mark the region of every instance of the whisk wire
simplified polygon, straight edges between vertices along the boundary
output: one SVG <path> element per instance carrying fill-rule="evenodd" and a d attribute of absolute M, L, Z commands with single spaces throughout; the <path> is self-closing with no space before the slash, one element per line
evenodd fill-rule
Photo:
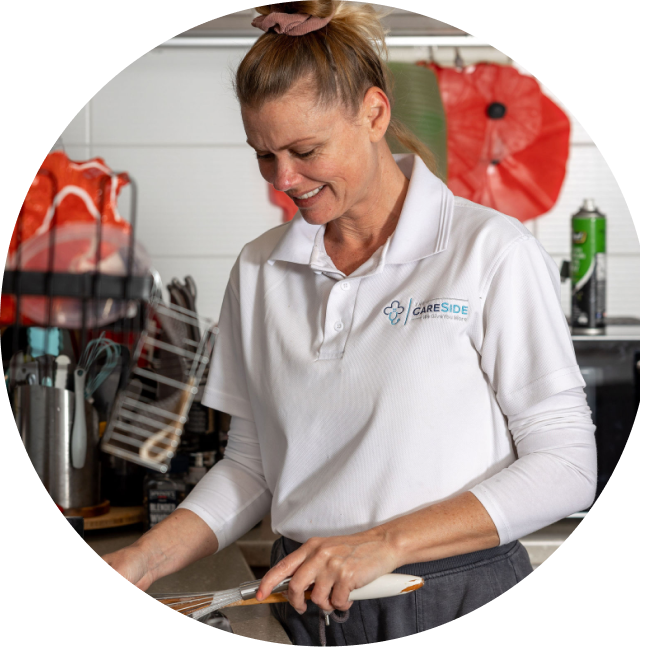
<path fill-rule="evenodd" d="M 121 350 L 119 345 L 115 342 L 105 337 L 105 331 L 99 337 L 88 342 L 78 365 L 78 369 L 83 369 L 86 373 L 98 364 L 100 359 L 104 355 L 104 363 L 100 370 L 93 376 L 87 379 L 85 386 L 84 393 L 85 398 L 90 398 L 99 387 L 115 369 L 121 357 Z"/>
<path fill-rule="evenodd" d="M 215 610 L 223 608 L 231 604 L 242 600 L 240 589 L 232 589 L 224 591 L 212 593 L 192 594 L 153 595 L 153 597 L 167 606 L 185 615 L 195 618 L 201 617 Z"/>
<path fill-rule="evenodd" d="M 190 617 L 197 619 L 212 612 L 226 607 L 236 602 L 241 601 L 241 596 L 238 591 L 236 593 L 232 593 L 229 595 L 223 595 L 214 601 L 214 603 L 202 609 L 196 611 L 190 614 Z"/>

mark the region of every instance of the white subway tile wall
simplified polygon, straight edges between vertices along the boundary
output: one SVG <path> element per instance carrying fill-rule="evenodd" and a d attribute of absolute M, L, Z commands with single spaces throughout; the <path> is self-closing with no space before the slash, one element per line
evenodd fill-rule
<path fill-rule="evenodd" d="M 231 267 L 244 244 L 282 222 L 280 209 L 271 205 L 252 150 L 247 146 L 232 86 L 232 74 L 246 50 L 229 48 L 194 48 L 190 49 L 158 49 L 146 54 L 110 81 L 72 121 L 61 137 L 67 152 L 74 160 L 102 156 L 113 170 L 127 170 L 138 185 L 137 236 L 148 251 L 165 284 L 173 277 L 193 276 L 197 282 L 200 314 L 217 320 Z M 571 151 L 565 182 L 557 203 L 549 213 L 526 223 L 559 265 L 570 253 L 570 216 L 578 210 L 584 198 L 591 197 L 608 218 L 608 311 L 611 316 L 639 316 L 639 243 L 627 206 L 609 167 L 583 128 L 572 119 Z M 489 60 L 506 64 L 510 59 L 492 48 L 460 48 L 460 54 L 466 64 Z M 395 48 L 389 53 L 393 60 L 414 61 L 429 58 L 429 48 Z M 453 48 L 436 48 L 433 55 L 440 64 L 452 64 L 456 53 Z M 129 189 L 124 190 L 119 203 L 122 216 L 128 217 L 130 201 Z M 570 299 L 569 286 L 562 284 L 562 306 L 568 315 Z"/>
<path fill-rule="evenodd" d="M 232 78 L 238 64 L 247 50 L 229 48 L 169 49 L 159 48 L 147 54 L 124 70 L 103 88 L 91 101 L 92 118 L 91 123 L 92 143 L 98 145 L 188 145 L 209 146 L 229 144 L 244 145 L 246 137 L 241 122 L 239 108 L 232 89 Z"/>
<path fill-rule="evenodd" d="M 63 133 L 62 138 L 67 148 L 74 145 L 90 145 L 90 139 L 89 134 L 91 102 L 85 106 L 73 119 Z"/>
<path fill-rule="evenodd" d="M 248 241 L 281 222 L 280 210 L 269 203 L 267 184 L 260 176 L 254 154 L 248 146 L 210 147 L 179 146 L 123 146 L 107 148 L 100 153 L 111 168 L 117 170 L 126 169 L 135 180 L 138 190 L 138 212 L 137 235 L 152 255 L 160 257 L 229 256 L 234 258 Z M 120 204 L 120 209 L 126 217 L 128 206 Z M 101 150 L 101 146 L 93 146 L 94 151 Z"/>

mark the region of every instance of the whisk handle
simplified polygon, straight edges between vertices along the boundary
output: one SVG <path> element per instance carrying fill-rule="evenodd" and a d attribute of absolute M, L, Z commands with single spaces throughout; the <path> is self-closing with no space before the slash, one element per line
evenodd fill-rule
<path fill-rule="evenodd" d="M 255 598 L 253 598 L 237 601 L 227 605 L 225 608 L 240 606 L 246 606 L 260 604 L 270 604 L 287 602 L 287 598 L 281 593 L 273 593 L 263 600 L 259 601 Z M 305 599 L 311 599 L 311 591 L 305 591 Z"/>
<path fill-rule="evenodd" d="M 247 600 L 254 599 L 262 580 L 261 579 L 255 581 L 243 583 L 239 588 L 242 599 Z M 288 590 L 289 584 L 292 578 L 287 578 L 278 584 L 272 589 L 272 594 L 284 592 Z"/>
<path fill-rule="evenodd" d="M 420 577 L 409 575 L 393 573 L 381 576 L 367 585 L 351 592 L 349 597 L 351 601 L 383 598 L 405 594 L 418 589 L 424 585 L 424 580 Z M 250 595 L 250 590 L 255 588 L 255 592 L 259 587 L 259 581 L 249 583 L 249 589 L 246 589 L 246 585 L 241 585 L 242 599 L 227 606 L 240 606 L 244 605 L 277 603 L 286 602 L 287 598 L 281 594 L 288 589 L 289 577 L 273 589 L 273 593 L 260 602 L 254 596 L 254 592 Z M 305 599 L 311 599 L 311 591 L 307 590 L 305 594 Z"/>

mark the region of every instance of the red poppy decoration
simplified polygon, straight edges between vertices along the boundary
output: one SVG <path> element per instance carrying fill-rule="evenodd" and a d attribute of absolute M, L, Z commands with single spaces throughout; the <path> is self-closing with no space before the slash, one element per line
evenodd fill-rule
<path fill-rule="evenodd" d="M 447 142 L 448 178 L 456 177 L 474 168 L 480 159 L 484 144 L 486 130 L 485 111 L 485 102 L 476 87 L 468 80 L 467 75 L 453 68 L 445 68 L 432 63 L 421 62 L 420 65 L 428 67 L 437 75 L 439 87 L 447 119 Z"/>
<path fill-rule="evenodd" d="M 539 134 L 531 144 L 516 153 L 504 156 L 501 160 L 483 158 L 473 170 L 449 181 L 449 188 L 453 193 L 517 218 L 521 221 L 532 219 L 549 211 L 556 202 L 564 180 L 569 149 L 570 122 L 565 113 L 548 97 L 542 95 L 542 123 Z"/>
<path fill-rule="evenodd" d="M 447 116 L 448 138 L 448 186 L 454 194 L 493 208 L 524 221 L 546 213 L 556 203 L 565 175 L 569 149 L 570 122 L 565 113 L 543 93 L 537 81 L 532 77 L 523 75 L 510 66 L 482 63 L 459 71 L 430 64 L 437 75 Z"/>

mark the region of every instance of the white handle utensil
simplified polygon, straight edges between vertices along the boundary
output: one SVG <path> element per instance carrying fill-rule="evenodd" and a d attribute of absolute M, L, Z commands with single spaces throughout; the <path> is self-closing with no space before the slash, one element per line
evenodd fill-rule
<path fill-rule="evenodd" d="M 55 360 L 56 368 L 55 370 L 54 387 L 58 389 L 66 389 L 68 376 L 68 368 L 71 362 L 70 358 L 64 355 L 60 355 Z"/>
<path fill-rule="evenodd" d="M 198 619 L 216 610 L 228 607 L 258 604 L 279 603 L 288 601 L 281 593 L 288 589 L 290 577 L 276 586 L 270 596 L 260 602 L 254 597 L 259 588 L 261 580 L 246 583 L 234 589 L 216 592 L 184 594 L 161 594 L 152 596 L 167 606 L 187 616 Z M 405 594 L 418 589 L 424 585 L 424 580 L 420 577 L 401 574 L 388 574 L 380 577 L 369 584 L 351 592 L 349 599 L 353 601 L 389 597 Z M 311 592 L 307 591 L 304 596 L 309 600 Z"/>
<path fill-rule="evenodd" d="M 391 573 L 382 576 L 365 586 L 354 590 L 350 593 L 349 600 L 352 601 L 382 598 L 405 594 L 420 588 L 424 585 L 424 580 L 420 577 L 402 574 Z"/>

